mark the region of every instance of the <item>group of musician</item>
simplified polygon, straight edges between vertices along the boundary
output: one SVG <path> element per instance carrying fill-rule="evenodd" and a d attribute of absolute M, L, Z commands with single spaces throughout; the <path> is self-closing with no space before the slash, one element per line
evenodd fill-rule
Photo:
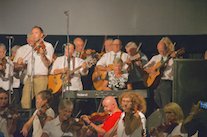
<path fill-rule="evenodd" d="M 102 103 L 104 111 L 110 113 L 104 122 L 98 124 L 90 119 L 88 115 L 83 115 L 78 119 L 76 118 L 69 120 L 72 116 L 77 114 L 72 114 L 75 104 L 71 101 L 67 99 L 61 99 L 58 106 L 58 116 L 50 106 L 53 100 L 52 90 L 48 88 L 48 75 L 57 75 L 61 74 L 68 76 L 64 85 L 62 92 L 69 90 L 79 91 L 84 89 L 81 78 L 89 73 L 88 63 L 96 57 L 97 62 L 95 68 L 96 71 L 103 71 L 106 75 L 103 79 L 102 85 L 98 87 L 103 91 L 120 90 L 128 90 L 148 88 L 152 85 L 145 84 L 146 76 L 157 75 L 158 71 L 155 66 L 159 63 L 164 65 L 163 70 L 159 70 L 161 78 L 154 88 L 154 100 L 159 108 L 164 108 L 168 122 L 173 122 L 174 127 L 169 131 L 164 132 L 161 136 L 182 137 L 188 136 L 184 133 L 181 133 L 180 129 L 184 118 L 182 110 L 176 103 L 172 103 L 173 58 L 176 58 L 174 45 L 168 37 L 163 37 L 157 44 L 158 55 L 153 56 L 149 61 L 146 55 L 140 51 L 136 43 L 132 42 L 127 43 L 125 47 L 127 53 L 121 51 L 123 45 L 120 39 L 108 39 L 104 41 L 106 54 L 92 54 L 92 50 L 88 50 L 84 51 L 84 41 L 80 38 L 75 38 L 73 43 L 66 43 L 65 48 L 64 55 L 53 59 L 54 49 L 51 43 L 44 41 L 44 33 L 41 27 L 35 26 L 27 36 L 27 44 L 20 47 L 17 46 L 12 48 L 12 58 L 6 57 L 7 48 L 4 44 L 0 42 L 0 110 L 5 115 L 0 115 L 0 130 L 6 137 L 12 136 L 15 131 L 16 122 L 18 114 L 13 114 L 10 118 L 6 115 L 9 108 L 9 94 L 13 93 L 13 99 L 10 103 L 16 105 L 18 109 L 27 109 L 31 108 L 31 101 L 35 96 L 36 102 L 36 110 L 28 121 L 23 126 L 21 132 L 23 136 L 27 136 L 32 125 L 33 127 L 33 137 L 41 137 L 79 136 L 83 137 L 90 136 L 95 136 L 94 133 L 101 137 L 136 137 L 147 137 L 145 111 L 146 113 L 146 101 L 139 93 L 129 92 L 125 92 L 119 96 L 117 100 L 113 97 L 109 96 L 103 99 Z M 147 133 L 156 136 L 160 136 L 158 128 L 154 127 Z M 78 130 L 74 125 L 82 120 L 83 122 Z M 23 83 L 22 95 L 20 95 L 19 88 L 21 91 L 20 84 Z M 82 59 L 83 51 L 87 55 Z M 72 73 L 71 73 L 74 69 L 78 69 Z M 51 67 L 50 72 L 48 67 Z"/>

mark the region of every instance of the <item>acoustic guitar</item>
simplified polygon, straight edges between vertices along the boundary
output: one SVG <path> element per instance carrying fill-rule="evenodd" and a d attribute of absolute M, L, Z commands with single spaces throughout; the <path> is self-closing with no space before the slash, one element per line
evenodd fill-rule
<path fill-rule="evenodd" d="M 165 68 L 164 64 L 165 66 L 165 62 L 166 63 L 173 57 L 169 56 L 166 61 L 162 62 L 164 63 L 159 62 L 153 67 L 147 68 L 150 69 L 155 69 L 157 73 L 155 75 L 147 73 L 143 73 L 146 75 L 144 76 L 143 77 L 143 82 L 146 87 L 148 87 L 155 88 L 158 84 L 162 76 L 163 72 Z M 175 54 L 175 58 L 178 55 L 180 55 L 184 53 L 184 51 L 185 53 L 184 48 L 182 48 L 174 52 Z"/>
<path fill-rule="evenodd" d="M 93 83 L 95 89 L 99 91 L 102 90 L 102 86 L 103 82 L 105 79 L 107 72 L 108 71 L 101 71 L 96 69 L 92 75 L 92 79 Z M 133 60 L 139 59 L 137 58 L 140 58 L 140 54 L 139 53 L 130 58 L 131 62 Z M 111 63 L 108 67 L 112 68 L 113 71 L 113 66 Z M 125 62 L 122 64 L 124 65 L 127 63 Z"/>
<path fill-rule="evenodd" d="M 64 74 L 50 75 L 49 74 L 48 81 L 48 89 L 52 89 L 53 90 L 52 94 L 58 93 L 56 94 L 61 94 L 62 90 L 63 79 L 64 77 L 66 81 L 67 84 L 68 80 L 70 81 L 71 77 L 71 76 L 75 71 L 79 70 L 82 66 L 82 65 L 78 67 L 70 71 L 69 70 L 69 75 L 68 77 L 66 73 L 63 78 L 63 75 Z M 87 68 L 89 68 L 94 65 L 97 61 L 95 58 L 90 60 L 85 64 L 87 64 Z"/>

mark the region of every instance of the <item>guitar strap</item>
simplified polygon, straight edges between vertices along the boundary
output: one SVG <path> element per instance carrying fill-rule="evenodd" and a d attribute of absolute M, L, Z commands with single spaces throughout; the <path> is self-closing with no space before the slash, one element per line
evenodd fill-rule
<path fill-rule="evenodd" d="M 73 63 L 73 71 L 75 68 L 75 57 L 72 57 Z"/>
<path fill-rule="evenodd" d="M 122 56 L 122 54 L 125 52 L 121 51 L 120 60 Z"/>

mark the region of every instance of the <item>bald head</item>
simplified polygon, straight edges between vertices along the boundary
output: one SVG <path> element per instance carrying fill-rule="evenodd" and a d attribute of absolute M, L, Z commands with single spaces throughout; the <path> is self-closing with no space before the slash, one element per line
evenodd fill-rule
<path fill-rule="evenodd" d="M 117 103 L 114 97 L 110 96 L 106 97 L 103 101 L 103 104 L 102 102 L 105 111 L 109 111 L 113 113 L 117 111 L 118 109 L 119 111 L 117 104 Z"/>
<path fill-rule="evenodd" d="M 160 55 L 164 56 L 167 55 L 167 48 L 165 43 L 163 42 L 165 41 L 160 41 L 157 45 L 157 49 Z"/>
<path fill-rule="evenodd" d="M 83 51 L 84 43 L 82 39 L 78 37 L 79 38 L 74 39 L 75 49 L 77 52 L 82 52 Z"/>

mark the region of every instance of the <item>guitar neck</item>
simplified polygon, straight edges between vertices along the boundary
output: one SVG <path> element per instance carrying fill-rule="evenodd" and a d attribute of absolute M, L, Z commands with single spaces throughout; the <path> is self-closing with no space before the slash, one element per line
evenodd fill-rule
<path fill-rule="evenodd" d="M 161 64 L 161 65 L 156 68 L 156 70 L 158 70 L 162 67 L 163 67 L 165 63 L 169 61 L 171 58 L 172 57 L 168 57 L 168 59 Z"/>
<path fill-rule="evenodd" d="M 75 71 L 79 70 L 82 66 L 82 65 L 74 69 L 69 72 L 69 75 L 73 74 Z"/>

